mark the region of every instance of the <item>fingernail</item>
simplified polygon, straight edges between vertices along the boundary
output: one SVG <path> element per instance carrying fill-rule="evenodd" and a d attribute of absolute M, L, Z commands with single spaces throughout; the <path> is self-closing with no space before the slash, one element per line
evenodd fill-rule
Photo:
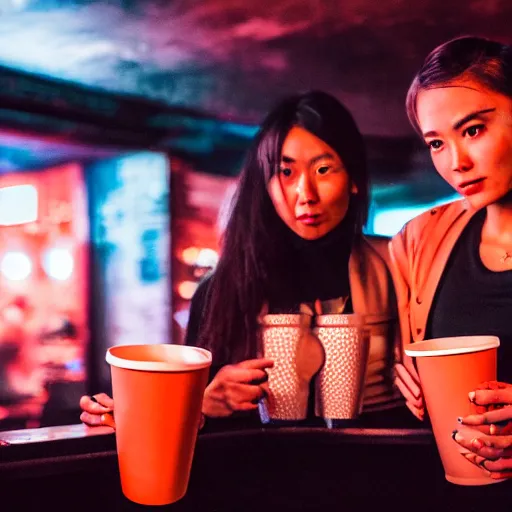
<path fill-rule="evenodd" d="M 474 448 L 478 450 L 479 450 L 484 446 L 483 442 L 479 439 L 473 439 L 471 443 L 473 447 Z"/>
<path fill-rule="evenodd" d="M 464 418 L 461 417 L 457 417 L 457 421 L 458 423 L 462 423 L 462 419 Z"/>
<path fill-rule="evenodd" d="M 492 424 L 491 424 L 489 428 L 489 431 L 491 435 L 495 435 L 497 431 L 497 429 L 496 425 Z"/>
<path fill-rule="evenodd" d="M 472 391 L 468 393 L 469 401 L 473 403 L 474 403 L 476 397 L 476 393 L 473 391 Z"/>
<path fill-rule="evenodd" d="M 458 432 L 458 430 L 453 430 L 451 435 L 453 440 L 456 440 L 456 436 Z"/>

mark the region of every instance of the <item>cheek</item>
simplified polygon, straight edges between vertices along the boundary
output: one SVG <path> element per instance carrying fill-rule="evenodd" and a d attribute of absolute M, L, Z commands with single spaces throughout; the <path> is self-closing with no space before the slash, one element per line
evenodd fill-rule
<path fill-rule="evenodd" d="M 319 187 L 319 193 L 321 201 L 333 214 L 345 213 L 348 207 L 348 204 L 350 200 L 349 182 L 344 180 L 342 182 L 334 183 L 326 183 Z"/>
<path fill-rule="evenodd" d="M 499 170 L 496 174 L 498 178 L 512 179 L 512 141 L 503 146 L 503 150 L 495 154 L 494 162 L 489 162 L 489 167 Z"/>
<path fill-rule="evenodd" d="M 452 179 L 453 175 L 451 172 L 450 166 L 449 157 L 447 153 L 443 154 L 437 155 L 432 155 L 432 161 L 435 168 L 438 174 L 446 181 L 450 184 L 452 184 Z"/>

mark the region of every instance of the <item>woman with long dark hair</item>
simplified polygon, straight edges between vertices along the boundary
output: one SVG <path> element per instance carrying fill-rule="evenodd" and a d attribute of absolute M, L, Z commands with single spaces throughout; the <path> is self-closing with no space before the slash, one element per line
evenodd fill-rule
<path fill-rule="evenodd" d="M 380 319 L 369 326 L 372 333 L 364 401 L 365 412 L 393 408 L 400 404 L 393 389 L 391 374 L 397 331 L 394 290 L 387 264 L 387 239 L 367 238 L 362 233 L 368 210 L 368 176 L 364 141 L 350 113 L 335 97 L 322 92 L 314 91 L 287 98 L 268 114 L 248 152 L 223 238 L 221 255 L 215 271 L 200 284 L 192 301 L 186 343 L 211 349 L 213 356 L 211 379 L 204 396 L 203 413 L 208 418 L 240 418 L 240 424 L 258 421 L 255 411 L 259 400 L 265 395 L 266 369 L 272 366 L 272 361 L 262 358 L 259 317 L 263 310 L 272 313 L 295 313 L 305 304 L 315 311 L 331 312 L 344 306 L 344 313 L 354 312 Z M 99 421 L 95 413 L 109 409 L 112 402 L 105 402 L 105 410 L 86 397 L 82 401 L 82 420 L 91 423 Z M 97 402 L 106 398 L 97 395 Z"/>

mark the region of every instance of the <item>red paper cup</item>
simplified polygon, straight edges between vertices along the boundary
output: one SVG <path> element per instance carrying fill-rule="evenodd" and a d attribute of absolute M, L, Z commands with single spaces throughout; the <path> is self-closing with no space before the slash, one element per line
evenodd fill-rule
<path fill-rule="evenodd" d="M 201 415 L 201 407 L 212 358 L 209 351 L 189 346 L 159 344 L 115 346 L 107 350 L 106 359 L 111 367 L 113 396 L 115 404 L 116 438 L 121 484 L 124 495 L 133 502 L 146 505 L 163 505 L 172 503 L 183 497 L 186 493 Z"/>
<path fill-rule="evenodd" d="M 461 447 L 452 438 L 453 430 L 459 428 L 455 418 L 476 413 L 474 405 L 468 400 L 468 393 L 478 387 L 482 382 L 496 380 L 497 372 L 497 349 L 500 343 L 496 336 L 462 336 L 427 340 L 407 345 L 404 350 L 407 355 L 415 358 L 428 413 L 431 420 L 434 435 L 447 480 L 455 484 L 464 485 L 484 485 L 502 481 L 489 478 L 483 470 L 465 459 L 461 454 Z M 479 437 L 479 432 L 474 429 L 475 437 Z"/>

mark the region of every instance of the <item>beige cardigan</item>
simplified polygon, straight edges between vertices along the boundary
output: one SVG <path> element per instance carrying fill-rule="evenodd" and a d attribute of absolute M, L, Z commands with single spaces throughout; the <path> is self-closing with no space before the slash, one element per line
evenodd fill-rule
<path fill-rule="evenodd" d="M 456 242 L 469 221 L 476 211 L 470 208 L 465 200 L 459 200 L 430 210 L 413 219 L 393 238 L 389 244 L 392 265 L 391 266 L 398 302 L 402 344 L 402 348 L 409 343 L 424 340 L 429 313 L 438 284 L 449 257 Z M 401 351 L 397 355 L 397 360 L 403 360 L 407 366 L 411 362 Z"/>
<path fill-rule="evenodd" d="M 364 412 L 386 409 L 402 404 L 402 398 L 400 394 L 393 386 L 392 370 L 397 348 L 400 344 L 396 300 L 392 277 L 389 267 L 388 238 L 364 236 L 355 241 L 349 261 L 349 277 L 352 302 L 354 313 L 367 315 L 366 321 L 371 333 L 369 361 L 367 371 L 363 407 Z"/>

